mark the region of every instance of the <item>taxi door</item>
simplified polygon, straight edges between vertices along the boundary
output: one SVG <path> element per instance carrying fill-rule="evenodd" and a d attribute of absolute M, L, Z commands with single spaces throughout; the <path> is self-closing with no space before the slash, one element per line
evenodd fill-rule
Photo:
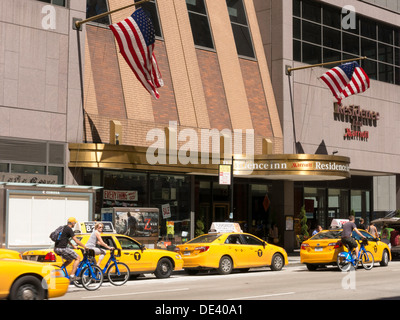
<path fill-rule="evenodd" d="M 116 238 L 122 250 L 121 254 L 120 261 L 125 263 L 130 267 L 131 272 L 142 271 L 147 271 L 151 270 L 151 260 L 150 253 L 146 254 L 146 250 L 142 250 L 139 243 L 132 239 L 128 237 L 118 235 Z"/>
<path fill-rule="evenodd" d="M 248 234 L 243 234 L 242 236 L 245 241 L 245 245 L 248 249 L 247 258 L 250 263 L 252 267 L 265 266 L 267 265 L 267 261 L 270 261 L 271 257 L 269 257 L 271 254 L 271 250 L 269 250 L 268 245 L 260 239 Z"/>
<path fill-rule="evenodd" d="M 243 240 L 239 234 L 232 234 L 227 237 L 224 246 L 226 250 L 225 252 L 231 256 L 233 260 L 235 269 L 236 268 L 240 268 L 247 267 L 248 265 L 248 259 L 247 261 L 248 252 L 249 248 L 248 247 L 244 245 L 244 241 Z"/>
<path fill-rule="evenodd" d="M 366 250 L 371 252 L 373 256 L 375 261 L 379 261 L 382 259 L 383 251 L 383 247 L 385 246 L 379 245 L 379 242 L 381 241 L 377 241 L 377 239 L 372 236 L 372 235 L 365 231 L 359 231 L 367 238 L 368 242 L 368 244 L 369 245 L 365 246 Z M 361 238 L 358 235 L 357 234 L 357 239 Z"/>

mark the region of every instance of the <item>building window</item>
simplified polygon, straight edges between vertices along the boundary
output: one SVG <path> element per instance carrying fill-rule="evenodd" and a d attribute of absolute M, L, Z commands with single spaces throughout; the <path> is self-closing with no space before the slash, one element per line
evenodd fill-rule
<path fill-rule="evenodd" d="M 369 59 L 359 62 L 370 78 L 384 82 L 400 85 L 400 28 L 373 20 L 373 19 L 356 14 L 356 29 L 343 29 L 341 23 L 343 16 L 340 8 L 308 0 L 293 0 L 293 60 L 310 64 L 348 59 L 365 56 Z"/>
<path fill-rule="evenodd" d="M 108 6 L 107 0 L 87 0 L 86 17 L 86 18 L 90 18 L 97 15 L 104 13 L 109 11 Z M 110 20 L 109 16 L 108 16 L 101 18 L 93 21 L 93 22 L 101 24 L 109 25 L 110 24 Z"/>
<path fill-rule="evenodd" d="M 186 0 L 186 3 L 193 36 L 194 41 L 195 45 L 207 48 L 214 49 L 214 45 L 211 33 L 210 25 L 204 0 Z"/>
<path fill-rule="evenodd" d="M 141 7 L 149 14 L 154 26 L 156 36 L 158 37 L 162 37 L 161 29 L 158 11 L 157 5 L 155 0 L 151 0 L 136 7 Z M 139 0 L 135 0 L 135 3 L 141 1 Z"/>
<path fill-rule="evenodd" d="M 248 24 L 244 5 L 243 4 L 243 0 L 226 0 L 229 14 L 231 22 L 233 34 L 235 39 L 236 46 L 238 55 L 246 57 L 255 58 L 252 40 Z"/>
<path fill-rule="evenodd" d="M 38 1 L 49 3 L 51 4 L 65 7 L 66 5 L 66 0 L 40 0 Z"/>

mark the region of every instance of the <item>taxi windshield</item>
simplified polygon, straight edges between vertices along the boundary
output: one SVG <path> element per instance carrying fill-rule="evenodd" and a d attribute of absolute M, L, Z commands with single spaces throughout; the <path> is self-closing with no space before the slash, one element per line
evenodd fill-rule
<path fill-rule="evenodd" d="M 189 243 L 210 243 L 214 241 L 215 240 L 220 237 L 220 234 L 211 235 L 207 234 L 205 235 L 203 235 L 188 242 Z"/>
<path fill-rule="evenodd" d="M 330 239 L 340 239 L 342 231 L 336 230 L 330 230 L 332 231 L 320 232 L 312 237 L 311 239 L 313 240 Z"/>

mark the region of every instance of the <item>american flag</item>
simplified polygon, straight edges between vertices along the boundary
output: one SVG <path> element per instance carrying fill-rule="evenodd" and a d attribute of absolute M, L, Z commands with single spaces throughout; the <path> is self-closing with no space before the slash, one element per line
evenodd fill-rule
<path fill-rule="evenodd" d="M 321 78 L 326 84 L 330 89 L 340 105 L 342 99 L 354 94 L 361 93 L 367 90 L 370 86 L 370 82 L 369 78 L 363 69 L 359 65 L 357 62 L 349 62 L 336 67 L 326 72 Z"/>
<path fill-rule="evenodd" d="M 113 24 L 109 26 L 117 41 L 121 53 L 139 81 L 141 82 L 144 87 L 154 98 L 158 99 L 159 95 L 157 88 L 163 87 L 163 82 L 154 53 L 155 31 L 151 20 L 141 7 L 139 8 L 128 18 L 118 23 Z"/>

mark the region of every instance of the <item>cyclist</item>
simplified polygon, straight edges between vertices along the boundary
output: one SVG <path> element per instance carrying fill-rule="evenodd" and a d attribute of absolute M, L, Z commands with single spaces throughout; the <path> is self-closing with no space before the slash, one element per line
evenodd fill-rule
<path fill-rule="evenodd" d="M 365 238 L 362 233 L 358 230 L 355 224 L 355 218 L 352 214 L 350 217 L 349 215 L 349 221 L 344 224 L 342 233 L 341 240 L 344 245 L 348 245 L 349 249 L 349 252 L 352 252 L 354 248 L 355 249 L 356 257 L 358 257 L 358 254 L 359 250 L 358 245 L 354 238 L 352 236 L 352 232 L 354 231 L 358 234 L 363 238 L 365 239 Z"/>
<path fill-rule="evenodd" d="M 86 244 L 87 248 L 93 249 L 94 250 L 96 255 L 99 255 L 99 259 L 97 263 L 99 266 L 106 253 L 104 249 L 100 247 L 104 247 L 110 250 L 114 249 L 115 248 L 109 246 L 103 241 L 100 233 L 102 232 L 104 227 L 103 223 L 96 223 L 92 233 L 89 239 Z"/>
<path fill-rule="evenodd" d="M 70 242 L 71 238 L 75 241 L 75 243 L 84 248 L 87 249 L 85 245 L 77 239 L 72 228 L 74 228 L 77 222 L 77 221 L 74 217 L 70 217 L 67 222 L 67 224 L 64 228 L 61 234 L 60 240 L 55 243 L 54 252 L 59 255 L 67 261 L 64 262 L 64 266 L 67 267 L 73 260 L 74 262 L 72 270 L 70 277 L 71 281 L 75 279 L 75 273 L 79 264 L 81 260 L 78 254 L 70 248 L 67 247 L 69 243 L 74 249 L 79 248 Z"/>

